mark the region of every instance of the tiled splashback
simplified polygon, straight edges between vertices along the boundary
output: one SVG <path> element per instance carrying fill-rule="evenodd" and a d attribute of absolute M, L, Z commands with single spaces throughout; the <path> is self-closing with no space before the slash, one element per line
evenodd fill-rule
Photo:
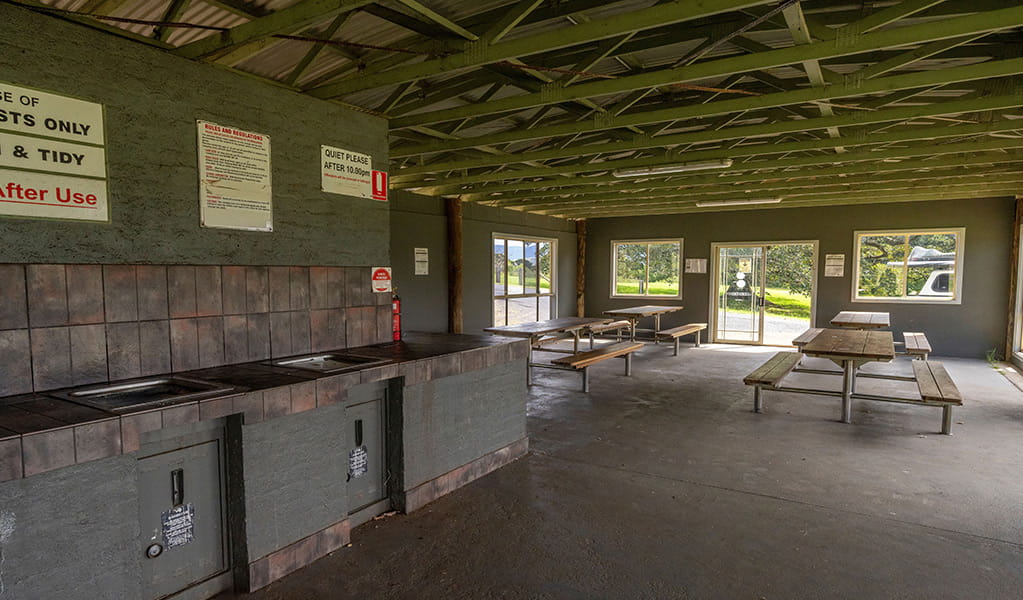
<path fill-rule="evenodd" d="M 371 292 L 369 267 L 317 267 L 243 266 L 0 264 L 0 396 L 259 360 L 295 354 L 378 343 L 391 340 L 390 295 Z"/>

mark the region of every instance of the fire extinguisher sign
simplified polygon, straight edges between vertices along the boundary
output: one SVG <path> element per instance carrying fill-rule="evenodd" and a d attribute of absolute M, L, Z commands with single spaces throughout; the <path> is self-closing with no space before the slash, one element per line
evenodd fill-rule
<path fill-rule="evenodd" d="M 377 293 L 389 293 L 392 289 L 392 273 L 390 267 L 373 267 L 371 270 L 371 281 L 373 291 Z"/>
<path fill-rule="evenodd" d="M 387 195 L 388 183 L 388 175 L 385 171 L 373 170 L 371 177 L 371 196 L 373 200 L 386 202 L 388 199 Z"/>

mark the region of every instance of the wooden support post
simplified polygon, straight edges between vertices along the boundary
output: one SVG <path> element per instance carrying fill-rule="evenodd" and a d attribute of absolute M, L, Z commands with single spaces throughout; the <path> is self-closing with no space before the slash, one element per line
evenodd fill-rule
<path fill-rule="evenodd" d="M 586 243 L 586 220 L 576 220 L 577 247 L 576 266 L 576 290 L 577 312 L 577 317 L 585 317 L 585 265 Z"/>
<path fill-rule="evenodd" d="M 448 333 L 463 333 L 463 280 L 462 205 L 461 199 L 456 198 L 445 198 L 445 205 L 447 221 L 448 285 Z"/>
<path fill-rule="evenodd" d="M 1019 272 L 1021 226 L 1023 226 L 1023 196 L 1016 196 L 1013 235 L 1010 258 L 1007 328 L 1004 358 L 1008 362 L 1016 350 L 1015 346 L 1016 310 L 1018 304 L 1017 297 L 1019 293 L 1018 270 Z"/>

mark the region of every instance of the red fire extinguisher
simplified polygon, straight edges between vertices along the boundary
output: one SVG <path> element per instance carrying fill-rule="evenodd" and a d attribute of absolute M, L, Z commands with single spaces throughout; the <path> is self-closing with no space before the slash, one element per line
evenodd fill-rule
<path fill-rule="evenodd" d="M 396 292 L 392 294 L 392 331 L 393 341 L 401 341 L 402 337 L 401 330 L 401 301 Z"/>

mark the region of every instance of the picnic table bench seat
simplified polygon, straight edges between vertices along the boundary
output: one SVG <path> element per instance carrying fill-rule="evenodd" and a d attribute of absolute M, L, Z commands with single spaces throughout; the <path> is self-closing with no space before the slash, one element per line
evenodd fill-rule
<path fill-rule="evenodd" d="M 628 320 L 618 320 L 606 323 L 599 323 L 591 325 L 583 330 L 589 335 L 590 348 L 594 349 L 594 335 L 613 331 L 616 335 L 617 342 L 622 342 L 622 329 L 629 329 L 631 325 Z"/>
<path fill-rule="evenodd" d="M 809 328 L 793 340 L 793 345 L 797 347 L 801 347 L 809 343 L 819 335 L 823 330 L 823 328 Z"/>
<path fill-rule="evenodd" d="M 952 406 L 962 406 L 962 395 L 941 362 L 921 360 L 913 362 L 913 368 L 918 388 L 923 404 L 941 406 L 943 410 L 941 432 L 949 435 L 951 424 L 951 412 Z"/>
<path fill-rule="evenodd" d="M 904 332 L 905 351 L 907 355 L 915 356 L 926 362 L 932 349 L 924 333 L 919 332 Z"/>
<path fill-rule="evenodd" d="M 583 379 L 583 392 L 589 392 L 589 376 L 588 367 L 599 362 L 612 358 L 621 357 L 625 358 L 626 367 L 625 372 L 626 376 L 631 376 L 631 353 L 643 347 L 643 343 L 625 341 L 603 346 L 596 349 L 563 357 L 553 360 L 552 364 L 571 369 L 581 370 Z"/>
<path fill-rule="evenodd" d="M 668 329 L 657 332 L 656 337 L 659 340 L 665 340 L 672 339 L 674 343 L 674 350 L 673 355 L 677 357 L 679 348 L 679 338 L 684 335 L 695 334 L 695 347 L 700 347 L 700 332 L 707 329 L 707 323 L 691 323 Z"/>
<path fill-rule="evenodd" d="M 761 390 L 762 386 L 776 387 L 780 381 L 794 369 L 803 355 L 797 352 L 778 352 L 766 362 L 743 379 L 744 384 L 754 386 L 754 412 L 762 412 Z"/>

